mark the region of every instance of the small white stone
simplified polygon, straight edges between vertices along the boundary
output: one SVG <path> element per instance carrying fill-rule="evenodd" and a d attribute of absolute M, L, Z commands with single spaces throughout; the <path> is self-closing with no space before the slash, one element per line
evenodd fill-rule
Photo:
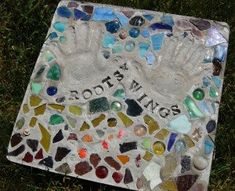
<path fill-rule="evenodd" d="M 196 156 L 195 158 L 194 156 L 193 163 L 195 168 L 199 170 L 203 170 L 208 167 L 208 162 L 204 157 L 200 156 Z"/>

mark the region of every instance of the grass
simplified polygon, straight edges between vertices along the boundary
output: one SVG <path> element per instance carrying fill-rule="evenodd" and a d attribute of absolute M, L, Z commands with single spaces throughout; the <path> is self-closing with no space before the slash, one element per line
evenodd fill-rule
<path fill-rule="evenodd" d="M 74 178 L 70 178 L 14 164 L 6 160 L 5 156 L 8 143 L 16 116 L 23 98 L 28 83 L 36 60 L 45 37 L 58 1 L 46 0 L 22 0 L 18 1 L 12 0 L 2 0 L 0 4 L 0 105 L 0 191 L 22 190 L 26 191 L 30 190 L 34 191 L 39 190 L 57 191 L 78 190 L 82 189 L 86 191 L 93 190 L 121 190 L 116 188 L 80 180 Z M 97 0 L 92 2 L 105 3 L 140 8 L 193 16 L 227 22 L 230 26 L 231 33 L 227 66 L 225 74 L 225 80 L 220 110 L 216 144 L 216 155 L 212 167 L 209 190 L 218 191 L 231 191 L 235 190 L 235 93 L 235 13 L 235 0 L 163 0 L 159 1 L 151 0 Z"/>

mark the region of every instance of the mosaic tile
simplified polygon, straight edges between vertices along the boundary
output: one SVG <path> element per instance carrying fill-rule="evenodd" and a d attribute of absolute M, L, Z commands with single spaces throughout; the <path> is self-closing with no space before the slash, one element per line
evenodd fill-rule
<path fill-rule="evenodd" d="M 15 124 L 8 148 L 7 157 L 10 161 L 41 169 L 74 177 L 133 190 L 168 190 L 173 191 L 206 190 L 209 182 L 210 167 L 214 150 L 214 136 L 216 132 L 217 120 L 228 47 L 228 24 L 209 20 L 152 11 L 66 0 L 62 0 L 56 10 L 47 37 L 43 46 L 34 70 Z"/>

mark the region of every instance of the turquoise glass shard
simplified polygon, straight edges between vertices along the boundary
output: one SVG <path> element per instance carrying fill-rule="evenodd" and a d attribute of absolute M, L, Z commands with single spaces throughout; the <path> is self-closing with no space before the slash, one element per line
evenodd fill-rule
<path fill-rule="evenodd" d="M 112 8 L 104 7 L 96 7 L 93 14 L 92 19 L 92 20 L 97 21 L 111 21 L 116 19 L 116 17 L 114 13 Z"/>
<path fill-rule="evenodd" d="M 184 105 L 186 108 L 188 112 L 190 117 L 193 118 L 199 118 L 204 117 L 204 115 L 199 109 L 195 103 L 190 96 L 186 96 L 186 98 L 184 100 Z"/>
<path fill-rule="evenodd" d="M 152 46 L 154 50 L 159 51 L 161 49 L 163 42 L 164 38 L 164 34 L 162 33 L 160 34 L 158 34 L 151 36 Z"/>
<path fill-rule="evenodd" d="M 191 130 L 191 124 L 188 119 L 186 115 L 180 115 L 180 116 L 174 119 L 169 122 L 169 128 L 179 133 L 186 134 Z"/>
<path fill-rule="evenodd" d="M 54 28 L 59 32 L 64 32 L 65 28 L 65 24 L 59 21 L 57 23 L 56 21 L 53 25 Z"/>
<path fill-rule="evenodd" d="M 111 34 L 108 33 L 104 35 L 102 42 L 102 46 L 105 48 L 110 48 L 115 44 L 116 40 L 115 36 Z"/>

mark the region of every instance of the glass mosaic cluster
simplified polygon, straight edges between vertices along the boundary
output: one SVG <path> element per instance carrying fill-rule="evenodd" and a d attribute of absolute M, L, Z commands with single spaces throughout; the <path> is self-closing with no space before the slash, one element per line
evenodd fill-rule
<path fill-rule="evenodd" d="M 10 141 L 7 157 L 10 161 L 83 179 L 135 190 L 202 191 L 207 190 L 213 152 L 215 133 L 228 45 L 229 26 L 225 23 L 157 12 L 74 1 L 61 1 L 56 10 L 52 23 L 31 77 Z"/>

